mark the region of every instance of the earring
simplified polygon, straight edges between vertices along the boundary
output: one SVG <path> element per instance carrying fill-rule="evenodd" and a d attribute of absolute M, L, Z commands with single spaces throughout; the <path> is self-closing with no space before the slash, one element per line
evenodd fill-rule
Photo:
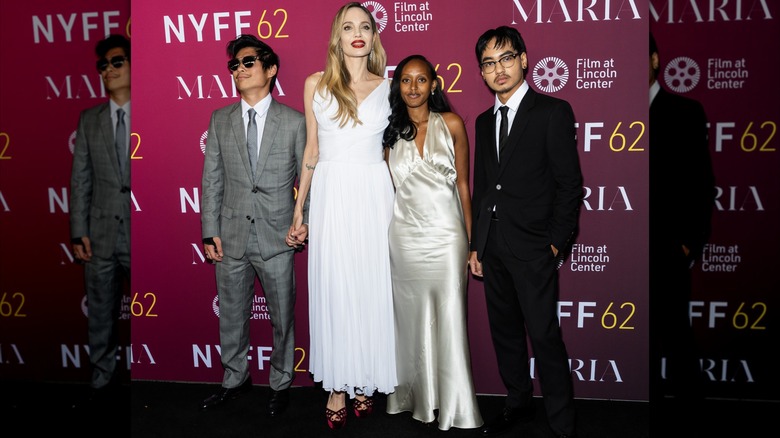
<path fill-rule="evenodd" d="M 432 97 L 435 93 L 435 89 L 432 89 L 431 92 Z"/>

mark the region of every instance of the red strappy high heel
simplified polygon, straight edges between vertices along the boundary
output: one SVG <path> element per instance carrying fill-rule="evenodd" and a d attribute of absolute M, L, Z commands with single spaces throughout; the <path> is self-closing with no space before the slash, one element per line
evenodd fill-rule
<path fill-rule="evenodd" d="M 336 411 L 326 408 L 326 416 L 328 425 L 330 429 L 335 430 L 341 429 L 345 425 L 347 417 L 347 413 L 346 406 Z"/>
<path fill-rule="evenodd" d="M 354 399 L 353 403 L 353 407 L 355 415 L 359 418 L 364 417 L 368 417 L 373 411 L 373 399 L 366 396 L 366 399 L 362 401 L 356 398 Z"/>

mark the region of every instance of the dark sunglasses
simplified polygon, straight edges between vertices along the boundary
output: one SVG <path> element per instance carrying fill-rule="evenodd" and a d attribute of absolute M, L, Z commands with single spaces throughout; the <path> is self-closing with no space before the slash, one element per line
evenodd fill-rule
<path fill-rule="evenodd" d="M 243 64 L 245 68 L 250 69 L 260 58 L 259 54 L 254 56 L 246 56 L 240 59 L 232 59 L 227 62 L 228 69 L 231 71 L 235 71 L 239 68 L 240 64 Z"/>
<path fill-rule="evenodd" d="M 108 67 L 110 63 L 113 68 L 117 69 L 121 68 L 128 59 L 126 56 L 118 55 L 110 58 L 111 60 L 103 58 L 98 60 L 96 64 L 97 69 L 101 72 L 105 71 Z"/>

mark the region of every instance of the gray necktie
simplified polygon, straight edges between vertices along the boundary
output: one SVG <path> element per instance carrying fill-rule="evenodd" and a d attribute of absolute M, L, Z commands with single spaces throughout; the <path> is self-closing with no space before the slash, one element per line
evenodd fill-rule
<path fill-rule="evenodd" d="M 120 175 L 123 174 L 128 156 L 128 150 L 126 146 L 126 137 L 127 133 L 124 118 L 125 111 L 121 108 L 116 109 L 117 119 L 117 124 L 115 136 L 115 145 L 118 159 L 118 163 L 120 171 Z"/>
<path fill-rule="evenodd" d="M 499 131 L 499 157 L 503 149 L 504 144 L 508 135 L 508 106 L 501 106 L 499 109 L 501 116 Z"/>
<path fill-rule="evenodd" d="M 253 178 L 254 178 L 256 169 L 258 145 L 257 144 L 257 124 L 255 120 L 256 111 L 251 108 L 248 111 L 249 120 L 247 132 L 247 144 L 249 160 Z"/>

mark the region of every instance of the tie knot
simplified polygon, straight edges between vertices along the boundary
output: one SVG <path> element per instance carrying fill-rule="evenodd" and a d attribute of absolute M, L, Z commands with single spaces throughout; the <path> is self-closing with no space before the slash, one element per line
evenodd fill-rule
<path fill-rule="evenodd" d="M 499 111 L 501 112 L 502 119 L 503 118 L 507 116 L 508 108 L 509 110 L 508 106 L 504 106 L 506 105 L 499 107 Z"/>
<path fill-rule="evenodd" d="M 124 111 L 122 108 L 118 108 L 116 111 L 117 117 L 121 120 L 123 117 L 125 112 Z"/>
<path fill-rule="evenodd" d="M 256 111 L 252 108 L 251 107 L 248 111 L 249 121 L 253 120 L 256 114 Z"/>

